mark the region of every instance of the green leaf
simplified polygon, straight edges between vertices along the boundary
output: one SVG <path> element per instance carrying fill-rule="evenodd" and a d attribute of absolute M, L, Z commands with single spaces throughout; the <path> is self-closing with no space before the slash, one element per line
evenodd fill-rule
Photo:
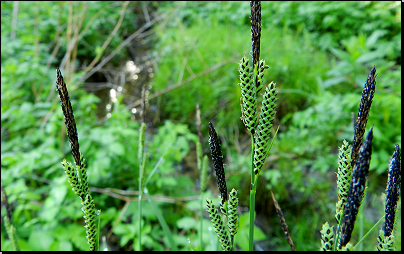
<path fill-rule="evenodd" d="M 177 223 L 176 223 L 178 228 L 185 229 L 185 230 L 196 229 L 199 224 L 196 222 L 194 218 L 190 217 L 184 217 L 177 221 Z"/>
<path fill-rule="evenodd" d="M 38 251 L 49 250 L 49 248 L 54 241 L 54 239 L 51 235 L 49 231 L 43 229 L 39 231 L 37 230 L 36 230 L 32 232 L 31 233 L 28 240 L 29 243 L 32 248 L 31 251 Z"/>
<path fill-rule="evenodd" d="M 112 156 L 116 155 L 117 156 L 123 155 L 125 153 L 125 149 L 123 145 L 121 143 L 115 142 L 113 143 L 109 146 L 109 150 Z"/>

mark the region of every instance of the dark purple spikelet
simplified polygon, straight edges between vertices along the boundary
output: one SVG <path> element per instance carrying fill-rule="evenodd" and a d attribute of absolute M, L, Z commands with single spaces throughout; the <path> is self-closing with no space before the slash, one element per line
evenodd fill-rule
<path fill-rule="evenodd" d="M 352 232 L 354 228 L 354 224 L 357 216 L 357 214 L 363 198 L 366 185 L 366 179 L 368 174 L 372 151 L 372 142 L 373 136 L 372 127 L 369 132 L 363 145 L 359 153 L 358 159 L 354 169 L 352 175 L 350 186 L 346 203 L 342 227 L 341 232 L 341 237 L 339 247 L 344 246 L 350 241 Z"/>
<path fill-rule="evenodd" d="M 81 167 L 78 138 L 77 132 L 76 125 L 70 100 L 66 85 L 66 84 L 59 68 L 57 68 L 57 75 L 56 86 L 59 94 L 60 100 L 61 105 L 65 120 L 65 124 L 67 129 L 70 145 L 72 152 L 76 165 Z"/>
<path fill-rule="evenodd" d="M 261 6 L 260 1 L 252 1 L 250 2 L 251 12 L 251 17 L 250 15 L 251 23 L 251 33 L 252 43 L 253 63 L 253 67 L 255 67 L 259 60 L 260 52 L 260 46 L 261 26 Z"/>
<path fill-rule="evenodd" d="M 385 219 L 385 223 L 383 227 L 383 230 L 386 237 L 391 235 L 393 231 L 396 211 L 398 201 L 400 196 L 401 186 L 401 161 L 400 150 L 398 145 L 396 145 L 395 150 L 393 154 L 389 169 L 387 186 L 386 191 L 386 196 Z"/>
<path fill-rule="evenodd" d="M 217 134 L 212 124 L 212 123 L 209 122 L 209 141 L 212 159 L 215 168 L 218 186 L 221 194 L 222 202 L 227 201 L 228 199 L 226 182 L 224 169 L 223 164 L 223 158 L 220 146 L 220 142 L 218 138 Z"/>
<path fill-rule="evenodd" d="M 369 74 L 367 80 L 365 84 L 362 92 L 361 101 L 359 106 L 358 115 L 357 119 L 355 123 L 354 138 L 352 146 L 351 159 L 351 163 L 353 169 L 358 155 L 358 153 L 360 148 L 362 144 L 363 135 L 364 135 L 369 113 L 374 95 L 376 82 L 375 79 L 377 77 L 375 68 L 374 66 Z"/>

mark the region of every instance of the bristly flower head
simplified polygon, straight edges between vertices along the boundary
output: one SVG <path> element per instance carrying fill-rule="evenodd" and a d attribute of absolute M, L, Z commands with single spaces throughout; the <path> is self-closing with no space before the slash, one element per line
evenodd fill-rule
<path fill-rule="evenodd" d="M 369 132 L 365 141 L 359 153 L 359 156 L 355 165 L 352 175 L 351 181 L 344 213 L 343 224 L 341 232 L 341 237 L 339 247 L 344 246 L 350 241 L 352 232 L 354 228 L 354 224 L 357 216 L 357 214 L 363 198 L 365 190 L 367 177 L 368 174 L 372 151 L 372 142 L 373 136 L 372 127 Z"/>
<path fill-rule="evenodd" d="M 76 165 L 81 167 L 80 162 L 80 157 L 78 137 L 77 132 L 76 125 L 71 104 L 69 96 L 67 89 L 66 84 L 59 68 L 57 68 L 57 77 L 56 86 L 59 94 L 61 107 L 64 115 L 66 128 L 67 128 L 68 135 L 72 152 Z"/>
<path fill-rule="evenodd" d="M 253 79 L 252 74 L 253 73 L 249 67 L 249 62 L 248 58 L 243 57 L 240 62 L 239 67 L 240 77 L 241 99 L 242 119 L 246 127 L 252 135 L 255 133 L 255 129 L 257 125 L 257 114 L 256 110 L 257 106 L 256 103 L 257 99 L 256 97 L 257 91 L 256 87 L 253 83 Z"/>
<path fill-rule="evenodd" d="M 228 200 L 227 189 L 224 169 L 223 164 L 223 158 L 220 146 L 220 142 L 216 132 L 212 124 L 212 123 L 209 122 L 209 141 L 212 158 L 216 173 L 217 181 L 219 189 L 223 203 Z"/>
<path fill-rule="evenodd" d="M 401 190 L 401 163 L 400 150 L 398 145 L 396 145 L 391 161 L 388 175 L 388 179 L 386 191 L 386 196 L 385 219 L 385 223 L 383 227 L 383 230 L 386 237 L 390 236 L 393 232 L 397 203 L 399 199 Z"/>
<path fill-rule="evenodd" d="M 228 214 L 228 226 L 230 233 L 231 237 L 234 238 L 234 237 L 237 233 L 238 225 L 238 204 L 237 191 L 233 188 L 230 193 L 229 195 Z"/>
<path fill-rule="evenodd" d="M 223 222 L 217 210 L 210 199 L 206 198 L 207 203 L 208 211 L 216 233 L 219 239 L 221 246 L 222 250 L 230 251 L 231 249 L 231 243 L 228 231 L 227 231 Z"/>
<path fill-rule="evenodd" d="M 339 224 L 340 219 L 340 215 L 345 205 L 347 198 L 349 190 L 351 177 L 352 173 L 351 162 L 351 147 L 346 140 L 343 140 L 343 143 L 339 151 L 338 164 L 337 178 L 338 202 L 336 208 L 336 219 Z"/>
<path fill-rule="evenodd" d="M 255 139 L 256 147 L 254 153 L 254 172 L 256 176 L 262 167 L 265 160 L 267 156 L 267 152 L 269 143 L 270 134 L 270 130 L 272 126 L 272 121 L 274 120 L 275 110 L 276 104 L 275 103 L 277 99 L 276 97 L 277 93 L 276 88 L 276 83 L 271 82 L 267 87 L 264 94 L 264 98 L 262 103 L 261 112 L 259 118 L 259 123 L 255 135 Z"/>
<path fill-rule="evenodd" d="M 260 54 L 260 47 L 261 27 L 261 6 L 260 1 L 252 1 L 250 2 L 251 10 L 251 17 L 250 15 L 251 23 L 251 33 L 252 43 L 253 63 L 254 68 L 258 62 Z"/>
<path fill-rule="evenodd" d="M 333 225 L 331 228 L 328 223 L 329 222 L 327 222 L 323 224 L 322 229 L 320 232 L 321 234 L 321 244 L 320 251 L 331 251 L 335 240 L 334 237 Z"/>
<path fill-rule="evenodd" d="M 362 144 L 363 135 L 364 135 L 369 113 L 374 95 L 376 82 L 375 79 L 377 77 L 375 68 L 374 66 L 369 74 L 367 80 L 365 84 L 362 92 L 361 101 L 359 107 L 358 116 L 355 125 L 354 138 L 352 146 L 351 160 L 352 168 L 354 168 L 354 164 L 356 163 L 356 159 L 358 155 L 359 150 Z"/>

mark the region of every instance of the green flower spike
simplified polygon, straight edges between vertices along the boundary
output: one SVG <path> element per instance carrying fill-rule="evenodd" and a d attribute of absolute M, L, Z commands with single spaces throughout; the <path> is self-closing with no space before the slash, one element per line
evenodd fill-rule
<path fill-rule="evenodd" d="M 84 200 L 85 196 L 82 185 L 79 181 L 79 178 L 77 172 L 73 167 L 71 163 L 66 161 L 66 159 L 64 159 L 62 163 L 63 166 L 66 174 L 68 178 L 68 181 L 72 187 L 73 192 L 77 195 L 83 200 Z"/>
<path fill-rule="evenodd" d="M 146 168 L 148 160 L 147 157 L 148 157 L 146 153 L 145 155 L 144 149 L 145 145 L 145 132 L 146 124 L 143 122 L 141 125 L 140 129 L 139 142 L 138 157 L 140 164 L 141 162 L 140 169 L 140 174 L 141 178 L 140 182 L 139 191 L 143 191 L 146 174 Z"/>
<path fill-rule="evenodd" d="M 207 203 L 208 211 L 216 233 L 219 239 L 222 250 L 230 251 L 231 249 L 231 244 L 228 231 L 226 230 L 223 222 L 217 210 L 210 199 L 206 199 Z"/>
<path fill-rule="evenodd" d="M 97 234 L 96 221 L 95 217 L 96 217 L 94 202 L 90 194 L 87 194 L 85 198 L 82 202 L 82 210 L 84 214 L 86 232 L 87 236 L 86 237 L 88 241 L 88 243 L 90 247 L 90 251 L 94 251 L 95 250 Z"/>
<path fill-rule="evenodd" d="M 87 195 L 88 193 L 89 187 L 88 182 L 89 184 L 87 173 L 87 167 L 85 163 L 85 160 L 82 154 L 80 152 L 80 167 L 78 167 L 79 177 L 81 173 L 81 177 L 82 181 L 81 180 L 83 191 L 84 191 L 84 195 Z"/>
<path fill-rule="evenodd" d="M 5 216 L 4 219 L 4 224 L 8 235 L 13 245 L 13 247 L 15 251 L 19 251 L 20 250 L 17 238 L 16 230 L 15 228 L 10 222 L 7 216 Z"/>
<path fill-rule="evenodd" d="M 200 175 L 200 185 L 201 191 L 205 191 L 207 184 L 207 170 L 209 162 L 207 154 L 203 157 L 202 168 Z"/>
<path fill-rule="evenodd" d="M 335 240 L 334 237 L 334 232 L 333 227 L 330 227 L 328 223 L 329 222 L 327 222 L 323 224 L 322 229 L 320 232 L 321 234 L 321 244 L 320 251 L 331 251 Z"/>
<path fill-rule="evenodd" d="M 255 141 L 256 145 L 254 153 L 254 172 L 256 176 L 262 167 L 265 160 L 267 156 L 269 141 L 270 134 L 270 130 L 272 126 L 272 122 L 274 118 L 276 104 L 275 103 L 277 99 L 276 97 L 277 93 L 276 88 L 276 84 L 272 82 L 267 86 L 264 94 L 264 98 L 262 104 L 260 117 L 259 122 L 255 136 Z"/>
<path fill-rule="evenodd" d="M 257 123 L 257 116 L 256 107 L 257 109 L 256 100 L 256 91 L 257 91 L 256 87 L 253 83 L 252 75 L 252 71 L 249 67 L 249 62 L 248 58 L 243 57 L 240 62 L 239 67 L 240 77 L 241 97 L 242 103 L 241 107 L 242 111 L 242 119 L 246 127 L 250 132 L 252 134 L 254 134 Z"/>
<path fill-rule="evenodd" d="M 390 236 L 385 236 L 385 232 L 381 229 L 380 231 L 379 229 L 378 243 L 377 250 L 380 251 L 394 251 L 394 234 L 388 235 Z"/>
<path fill-rule="evenodd" d="M 337 176 L 337 180 L 338 198 L 339 200 L 336 206 L 336 219 L 339 224 L 340 219 L 340 215 L 344 208 L 347 199 L 352 172 L 351 163 L 351 147 L 346 140 L 343 140 L 343 143 L 339 151 L 338 166 Z"/>
<path fill-rule="evenodd" d="M 259 65 L 257 67 L 257 85 L 256 83 L 257 91 L 257 95 L 260 92 L 264 85 L 263 81 L 264 71 L 264 70 L 269 68 L 269 66 L 265 65 L 265 60 L 260 60 Z"/>
<path fill-rule="evenodd" d="M 229 195 L 228 214 L 228 225 L 230 233 L 232 240 L 234 237 L 236 233 L 237 235 L 238 221 L 238 204 L 237 191 L 233 188 L 230 193 Z"/>

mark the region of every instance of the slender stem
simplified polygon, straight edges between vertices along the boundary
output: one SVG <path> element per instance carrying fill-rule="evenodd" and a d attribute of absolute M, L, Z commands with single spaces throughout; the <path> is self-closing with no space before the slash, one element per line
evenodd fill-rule
<path fill-rule="evenodd" d="M 385 217 L 385 215 L 383 215 L 375 225 L 363 236 L 353 248 L 355 250 L 356 250 L 358 245 L 362 243 L 363 240 L 374 230 Z"/>
<path fill-rule="evenodd" d="M 138 231 L 139 237 L 139 251 L 143 250 L 141 248 L 141 234 L 142 236 L 141 230 L 141 226 L 142 212 L 142 208 L 141 204 L 142 200 L 142 191 L 139 186 L 139 193 L 138 208 L 139 213 L 138 214 L 139 227 Z M 142 184 L 140 182 L 142 181 L 139 181 L 139 185 Z"/>
<path fill-rule="evenodd" d="M 254 162 L 254 138 L 252 134 L 252 156 L 251 163 L 252 161 L 251 172 L 251 178 L 250 197 L 250 214 L 249 233 L 249 251 L 253 251 L 254 234 L 255 208 L 255 199 L 256 187 L 254 183 L 255 182 L 254 165 L 253 160 Z"/>
<path fill-rule="evenodd" d="M 203 200 L 204 202 L 203 196 L 203 192 L 201 189 L 201 198 L 200 202 L 201 206 L 200 212 L 201 210 L 200 229 L 200 247 L 199 251 L 200 251 L 204 250 L 202 248 L 203 245 L 202 244 L 203 226 Z"/>

